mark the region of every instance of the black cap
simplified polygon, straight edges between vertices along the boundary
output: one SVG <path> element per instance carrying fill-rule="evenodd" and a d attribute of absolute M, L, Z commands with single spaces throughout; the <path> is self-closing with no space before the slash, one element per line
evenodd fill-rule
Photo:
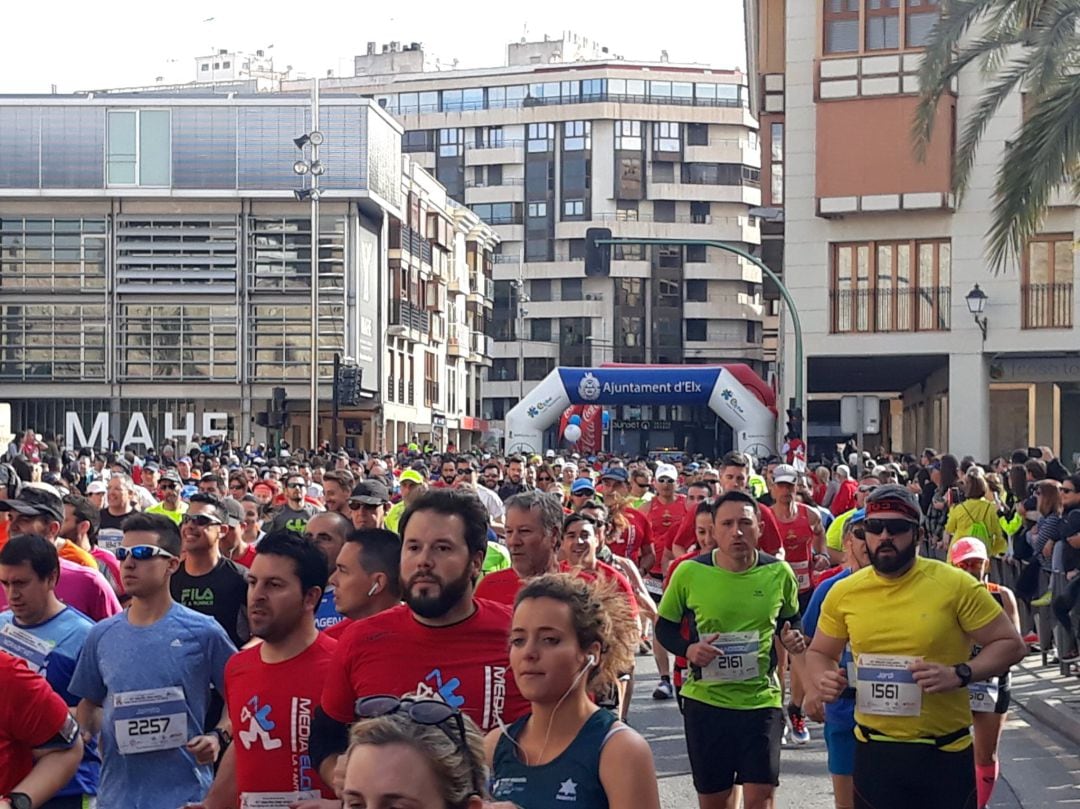
<path fill-rule="evenodd" d="M 390 499 L 388 488 L 381 482 L 375 479 L 368 479 L 361 482 L 354 487 L 349 498 L 350 502 L 357 502 L 369 505 L 380 505 L 388 503 Z"/>
<path fill-rule="evenodd" d="M 47 487 L 37 484 L 26 484 L 21 489 L 18 498 L 0 501 L 0 511 L 13 511 L 21 515 L 34 516 L 45 516 L 62 523 L 64 519 L 64 507 L 62 499 L 51 486 Z"/>

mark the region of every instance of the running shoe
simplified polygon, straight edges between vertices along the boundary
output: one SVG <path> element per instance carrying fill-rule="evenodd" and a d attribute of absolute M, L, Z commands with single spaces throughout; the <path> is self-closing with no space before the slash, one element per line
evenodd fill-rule
<path fill-rule="evenodd" d="M 652 698 L 655 700 L 663 700 L 672 699 L 674 696 L 674 689 L 669 679 L 662 679 L 652 694 Z"/>
<path fill-rule="evenodd" d="M 1049 590 L 1038 598 L 1031 601 L 1030 603 L 1032 607 L 1038 608 L 1050 606 L 1052 599 L 1052 591 Z"/>
<path fill-rule="evenodd" d="M 1023 642 L 1029 646 L 1037 646 L 1039 642 L 1039 635 L 1035 632 L 1030 632 L 1025 634 L 1023 638 Z"/>
<path fill-rule="evenodd" d="M 791 729 L 791 734 L 795 743 L 799 745 L 806 745 L 810 740 L 810 734 L 806 725 L 806 721 L 800 709 L 794 705 L 789 705 L 788 710 L 788 716 Z"/>
<path fill-rule="evenodd" d="M 1080 661 L 1080 650 L 1075 650 L 1061 656 L 1060 661 L 1062 663 L 1071 664 Z"/>

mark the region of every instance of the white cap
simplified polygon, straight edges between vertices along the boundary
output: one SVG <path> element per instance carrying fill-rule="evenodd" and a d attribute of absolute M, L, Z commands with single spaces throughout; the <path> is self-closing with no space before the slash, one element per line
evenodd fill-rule
<path fill-rule="evenodd" d="M 107 492 L 107 485 L 103 482 L 99 480 L 96 480 L 91 482 L 87 485 L 86 492 L 89 495 Z"/>
<path fill-rule="evenodd" d="M 659 464 L 656 469 L 654 475 L 654 479 L 658 480 L 663 477 L 668 477 L 675 481 L 678 481 L 678 473 L 674 465 L 668 464 Z"/>
<path fill-rule="evenodd" d="M 772 475 L 774 483 L 783 483 L 796 484 L 798 480 L 798 472 L 793 466 L 782 464 L 775 467 Z"/>

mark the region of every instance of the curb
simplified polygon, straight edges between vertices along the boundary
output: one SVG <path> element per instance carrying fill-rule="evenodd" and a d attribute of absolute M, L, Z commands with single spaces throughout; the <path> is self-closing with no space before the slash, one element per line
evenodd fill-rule
<path fill-rule="evenodd" d="M 1063 705 L 1061 699 L 1051 698 L 1031 697 L 1020 703 L 1026 710 L 1042 722 L 1070 740 L 1080 747 L 1080 714 Z"/>

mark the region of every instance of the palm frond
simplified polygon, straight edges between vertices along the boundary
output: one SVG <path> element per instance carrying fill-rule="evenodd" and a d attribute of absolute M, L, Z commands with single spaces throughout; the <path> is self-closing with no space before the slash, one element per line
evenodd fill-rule
<path fill-rule="evenodd" d="M 981 139 L 988 125 L 1001 106 L 1022 83 L 1028 72 L 1028 65 L 1022 61 L 1014 61 L 1010 67 L 999 75 L 996 81 L 983 92 L 975 108 L 965 121 L 960 138 L 957 143 L 954 159 L 953 187 L 958 196 L 962 198 L 967 185 Z"/>
<path fill-rule="evenodd" d="M 1070 181 L 1076 186 L 1077 166 L 1080 161 L 1080 76 L 1070 75 L 1063 77 L 1044 94 L 1022 127 L 1016 140 L 1008 145 L 995 182 L 993 222 L 988 232 L 988 258 L 994 273 L 1001 271 L 1009 258 L 1019 256 L 1032 236 L 1036 235 L 1045 213 L 1051 193 L 1062 184 Z"/>
<path fill-rule="evenodd" d="M 1053 82 L 1076 66 L 1080 47 L 1080 39 L 1077 28 L 1080 23 L 1080 0 L 1048 0 L 1045 5 L 1043 18 L 1032 29 L 1031 47 L 1029 58 L 1032 68 L 1026 85 L 1028 90 L 1039 98 Z"/>

